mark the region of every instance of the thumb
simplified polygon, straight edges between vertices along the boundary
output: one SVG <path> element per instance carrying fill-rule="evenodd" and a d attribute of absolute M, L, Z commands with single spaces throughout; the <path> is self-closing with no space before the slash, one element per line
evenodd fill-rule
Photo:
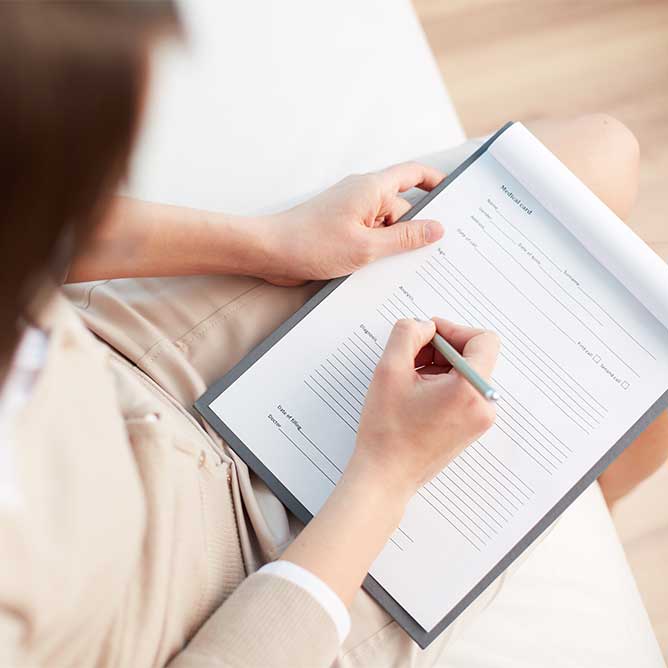
<path fill-rule="evenodd" d="M 376 235 L 379 242 L 378 256 L 391 255 L 400 252 L 420 248 L 436 241 L 442 237 L 444 232 L 442 225 L 434 220 L 410 220 L 399 222 L 387 227 L 376 228 L 372 232 Z"/>

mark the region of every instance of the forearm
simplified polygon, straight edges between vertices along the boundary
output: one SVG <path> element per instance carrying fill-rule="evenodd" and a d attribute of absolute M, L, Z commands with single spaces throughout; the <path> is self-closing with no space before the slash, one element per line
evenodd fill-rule
<path fill-rule="evenodd" d="M 282 559 L 292 562 L 310 571 L 322 580 L 349 606 L 372 564 L 400 522 L 410 495 L 407 490 L 363 466 L 353 466 L 348 469 L 324 506 L 284 553 Z"/>
<path fill-rule="evenodd" d="M 116 197 L 105 220 L 83 254 L 75 260 L 67 276 L 69 282 L 125 277 L 190 275 L 199 274 L 261 274 L 263 268 L 271 262 L 264 231 L 267 225 L 267 219 L 228 215 L 175 206 L 151 203 L 122 197 Z"/>

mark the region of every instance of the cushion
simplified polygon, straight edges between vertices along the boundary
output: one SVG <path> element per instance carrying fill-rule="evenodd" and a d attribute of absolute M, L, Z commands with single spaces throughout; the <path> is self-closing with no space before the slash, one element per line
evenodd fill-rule
<path fill-rule="evenodd" d="M 526 559 L 507 579 L 493 603 L 467 625 L 445 650 L 442 664 L 451 668 L 504 667 L 609 667 L 657 668 L 666 666 L 599 486 L 595 482 L 565 512 L 541 542 L 537 543 Z"/>
<path fill-rule="evenodd" d="M 129 191 L 146 199 L 238 213 L 264 210 L 292 201 L 295 197 L 321 189 L 351 172 L 369 170 L 462 142 L 464 136 L 416 16 L 407 0 L 326 2 L 250 0 L 234 3 L 191 0 L 182 6 L 188 38 L 185 49 L 173 46 L 163 49 L 155 65 L 153 92 L 148 102 L 147 121 L 135 160 Z"/>

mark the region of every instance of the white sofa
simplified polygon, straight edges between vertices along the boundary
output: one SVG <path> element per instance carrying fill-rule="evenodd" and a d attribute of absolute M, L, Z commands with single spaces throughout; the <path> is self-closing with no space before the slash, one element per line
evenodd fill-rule
<path fill-rule="evenodd" d="M 159 55 L 147 120 L 127 190 L 145 199 L 237 212 L 250 212 L 279 207 L 329 184 L 348 173 L 365 170 L 454 146 L 464 140 L 463 133 L 414 11 L 407 0 L 339 0 L 335 2 L 296 0 L 278 3 L 265 0 L 225 3 L 214 0 L 189 0 L 182 9 L 190 39 L 186 49 L 167 48 Z M 503 666 L 584 666 L 654 668 L 665 665 L 598 486 L 594 485 L 572 505 L 506 584 L 492 604 L 451 642 L 443 658 L 452 667 Z"/>

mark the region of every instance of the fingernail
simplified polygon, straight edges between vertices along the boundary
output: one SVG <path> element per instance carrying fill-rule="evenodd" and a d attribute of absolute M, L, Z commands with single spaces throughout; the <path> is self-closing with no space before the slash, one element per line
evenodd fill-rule
<path fill-rule="evenodd" d="M 443 229 L 441 225 L 434 221 L 430 221 L 425 224 L 425 240 L 429 243 L 433 242 L 437 240 L 441 237 L 443 233 Z"/>

